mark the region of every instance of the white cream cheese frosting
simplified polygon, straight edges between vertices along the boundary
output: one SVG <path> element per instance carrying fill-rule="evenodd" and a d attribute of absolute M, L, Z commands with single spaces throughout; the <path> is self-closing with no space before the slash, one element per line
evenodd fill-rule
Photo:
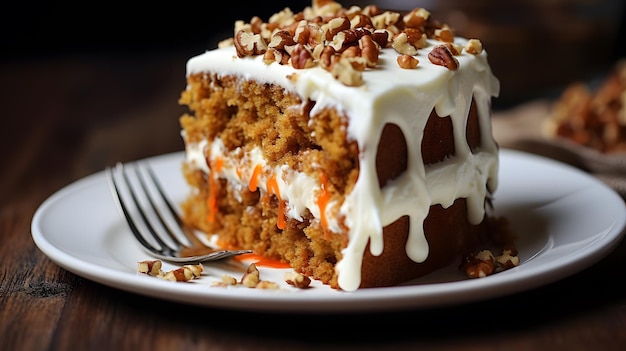
<path fill-rule="evenodd" d="M 442 42 L 428 38 L 427 45 L 414 56 L 420 61 L 415 69 L 401 69 L 396 62 L 397 52 L 390 48 L 381 49 L 377 67 L 363 71 L 363 85 L 346 87 L 322 67 L 295 69 L 291 66 L 263 62 L 262 55 L 239 58 L 233 46 L 209 51 L 190 59 L 187 64 L 187 74 L 212 73 L 225 76 L 232 75 L 262 83 L 276 84 L 299 95 L 303 101 L 312 100 L 316 105 L 310 113 L 312 119 L 321 108 L 332 107 L 341 111 L 349 118 L 347 135 L 359 145 L 359 176 L 353 189 L 343 203 L 332 203 L 322 209 L 330 230 L 338 233 L 341 229 L 338 218 L 345 218 L 341 224 L 349 228 L 349 241 L 336 267 L 339 287 L 348 292 L 359 288 L 362 257 L 369 241 L 372 255 L 379 255 L 383 249 L 382 228 L 405 215 L 410 219 L 410 231 L 406 247 L 407 255 L 416 262 L 422 262 L 428 257 L 429 249 L 423 230 L 423 223 L 431 205 L 439 204 L 446 208 L 459 198 L 467 198 L 469 221 L 474 224 L 480 223 L 485 215 L 484 198 L 497 189 L 498 148 L 492 136 L 490 117 L 490 100 L 499 94 L 499 83 L 488 66 L 486 50 L 476 54 L 462 53 L 456 56 L 460 68 L 453 70 L 431 63 L 427 57 L 431 49 Z M 261 167 L 258 184 L 261 191 L 268 191 L 266 185 L 271 177 L 275 177 L 281 198 L 286 202 L 285 215 L 298 221 L 307 209 L 317 220 L 323 216 L 316 197 L 322 185 L 318 180 L 284 167 L 270 168 L 258 149 L 226 151 L 220 139 L 186 144 L 187 162 L 206 172 L 211 172 L 205 161 L 207 155 L 226 160 L 216 176 L 228 179 L 231 183 L 247 186 L 255 169 L 242 169 L 241 160 Z M 375 159 L 377 146 L 386 123 L 397 124 L 405 135 L 408 152 L 408 170 L 381 188 L 378 184 Z M 424 166 L 421 154 L 423 131 L 433 108 L 439 116 L 450 116 L 453 126 L 455 154 L 436 164 Z M 482 140 L 480 148 L 473 153 L 466 141 L 465 130 L 472 99 L 476 103 Z M 464 47 L 468 40 L 456 36 L 454 43 Z"/>

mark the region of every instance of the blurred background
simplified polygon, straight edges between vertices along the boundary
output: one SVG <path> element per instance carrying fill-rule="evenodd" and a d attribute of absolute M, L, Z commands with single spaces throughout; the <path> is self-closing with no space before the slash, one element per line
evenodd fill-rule
<path fill-rule="evenodd" d="M 493 69 L 502 82 L 502 94 L 495 107 L 506 106 L 551 92 L 574 80 L 590 80 L 601 74 L 618 58 L 626 55 L 626 38 L 624 32 L 625 2 L 621 0 L 511 0 L 507 1 L 481 0 L 466 1 L 462 0 L 346 0 L 343 5 L 366 5 L 374 2 L 381 8 L 408 10 L 418 6 L 429 9 L 435 17 L 451 25 L 459 35 L 480 38 L 488 52 Z M 232 35 L 233 22 L 238 19 L 248 20 L 255 14 L 266 20 L 274 13 L 285 7 L 298 11 L 312 2 L 299 0 L 262 2 L 258 1 L 238 1 L 237 5 L 218 10 L 216 3 L 210 1 L 173 3 L 107 1 L 103 2 L 90 2 L 88 6 L 66 1 L 17 2 L 11 11 L 3 11 L 1 25 L 3 60 L 37 59 L 73 55 L 129 55 L 150 53 L 167 56 L 177 51 L 190 56 L 215 47 L 218 40 Z"/>

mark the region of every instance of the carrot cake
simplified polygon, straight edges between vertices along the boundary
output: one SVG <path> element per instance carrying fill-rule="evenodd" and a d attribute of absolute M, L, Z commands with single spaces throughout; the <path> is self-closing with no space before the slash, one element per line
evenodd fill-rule
<path fill-rule="evenodd" d="M 493 140 L 490 119 L 491 99 L 499 94 L 499 82 L 492 72 L 480 40 L 458 37 L 450 27 L 435 20 L 426 9 L 418 8 L 404 13 L 379 9 L 376 5 L 345 7 L 334 1 L 315 0 L 299 13 L 286 8 L 266 20 L 256 17 L 235 23 L 233 37 L 187 61 L 187 85 L 179 101 L 190 110 L 180 118 L 186 155 L 182 168 L 191 191 L 183 206 L 185 220 L 211 237 L 222 247 L 252 249 L 256 254 L 284 261 L 296 271 L 339 290 L 352 291 L 362 288 L 394 285 L 431 273 L 484 244 L 490 236 L 490 199 L 498 184 L 498 144 Z"/>

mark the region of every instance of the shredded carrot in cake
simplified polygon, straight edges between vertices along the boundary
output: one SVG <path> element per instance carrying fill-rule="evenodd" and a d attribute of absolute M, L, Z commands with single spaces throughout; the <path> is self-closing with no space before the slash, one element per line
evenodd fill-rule
<path fill-rule="evenodd" d="M 252 192 L 256 191 L 258 186 L 258 179 L 262 169 L 260 165 L 256 165 L 256 166 L 253 171 L 249 184 L 249 190 Z"/>
<path fill-rule="evenodd" d="M 224 164 L 224 160 L 220 158 L 216 158 L 213 163 L 212 161 L 211 169 L 213 169 L 217 172 L 221 172 L 223 168 Z"/>
<path fill-rule="evenodd" d="M 285 208 L 285 203 L 282 199 L 280 193 L 277 181 L 275 175 L 274 175 L 268 179 L 267 184 L 267 189 L 268 195 L 274 194 L 277 198 L 279 202 L 277 225 L 278 229 L 284 229 L 286 226 L 286 222 L 284 210 Z"/>
<path fill-rule="evenodd" d="M 317 204 L 320 210 L 320 220 L 324 231 L 325 236 L 328 240 L 329 231 L 328 230 L 328 222 L 325 211 L 327 206 L 330 199 L 330 193 L 327 189 L 327 181 L 328 181 L 326 173 L 321 173 L 320 178 L 320 185 L 321 183 L 320 189 L 317 195 Z"/>

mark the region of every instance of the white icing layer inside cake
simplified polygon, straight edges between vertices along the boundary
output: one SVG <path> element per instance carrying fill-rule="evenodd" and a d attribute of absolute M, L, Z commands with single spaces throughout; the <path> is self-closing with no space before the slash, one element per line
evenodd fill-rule
<path fill-rule="evenodd" d="M 408 256 L 417 263 L 428 258 L 429 249 L 423 231 L 423 223 L 431 205 L 439 204 L 446 208 L 459 198 L 467 198 L 469 220 L 474 224 L 480 223 L 485 215 L 484 198 L 497 189 L 498 149 L 492 137 L 490 118 L 490 99 L 499 94 L 499 83 L 490 70 L 485 51 L 475 55 L 464 52 L 457 56 L 459 68 L 455 70 L 432 64 L 427 57 L 428 51 L 442 43 L 428 38 L 428 45 L 417 54 L 419 65 L 414 69 L 401 69 L 396 62 L 397 52 L 392 48 L 382 49 L 377 67 L 363 71 L 363 84 L 356 87 L 346 86 L 334 78 L 331 73 L 319 67 L 296 70 L 291 65 L 265 64 L 260 56 L 238 58 L 234 47 L 215 49 L 188 60 L 187 74 L 210 73 L 239 76 L 243 79 L 278 85 L 299 95 L 303 101 L 311 100 L 316 103 L 310 114 L 312 119 L 323 108 L 336 108 L 348 117 L 348 137 L 356 141 L 359 147 L 359 176 L 351 193 L 347 194 L 343 203 L 320 204 L 319 198 L 324 190 L 320 180 L 282 166 L 270 167 L 258 148 L 228 151 L 219 139 L 186 144 L 187 161 L 205 172 L 217 172 L 210 176 L 224 178 L 237 187 L 258 187 L 263 192 L 272 192 L 285 202 L 285 216 L 299 221 L 307 210 L 329 230 L 336 233 L 347 227 L 349 231 L 349 243 L 342 253 L 344 258 L 336 265 L 339 287 L 350 292 L 359 288 L 362 257 L 369 241 L 372 255 L 379 255 L 383 249 L 382 228 L 405 215 L 410 218 L 410 232 L 406 247 Z M 376 169 L 376 151 L 383 128 L 387 123 L 396 124 L 403 131 L 408 147 L 408 170 L 380 189 Z M 433 165 L 424 166 L 421 149 L 424 128 L 433 108 L 439 116 L 451 116 L 454 134 L 455 155 Z M 472 153 L 466 139 L 466 125 L 472 99 L 476 102 L 482 139 L 480 149 Z M 209 162 L 220 159 L 220 167 L 209 168 L 205 160 L 208 155 Z M 454 43 L 464 46 L 468 40 L 456 37 Z"/>

